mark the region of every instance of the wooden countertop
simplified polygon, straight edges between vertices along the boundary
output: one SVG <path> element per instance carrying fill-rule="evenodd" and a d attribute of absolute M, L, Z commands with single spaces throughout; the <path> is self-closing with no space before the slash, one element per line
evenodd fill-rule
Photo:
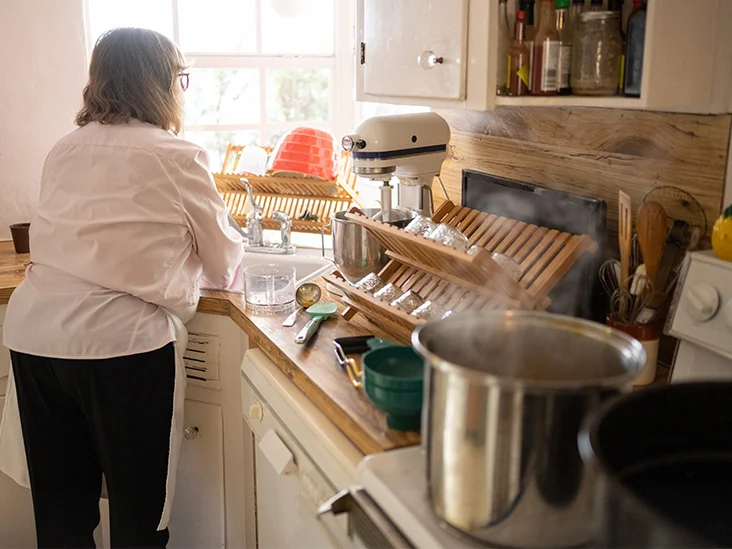
<path fill-rule="evenodd" d="M 417 432 L 404 433 L 390 430 L 386 427 L 385 415 L 374 407 L 362 391 L 353 388 L 346 374 L 338 368 L 333 351 L 333 338 L 370 334 L 380 337 L 388 337 L 387 333 L 358 314 L 349 323 L 336 314 L 322 324 L 318 332 L 307 346 L 294 344 L 294 337 L 307 320 L 307 314 L 301 311 L 293 328 L 281 327 L 285 315 L 267 316 L 252 315 L 244 308 L 244 296 L 225 292 L 203 291 L 198 312 L 230 316 L 235 323 L 248 334 L 251 346 L 260 347 L 312 402 L 366 455 L 420 443 Z M 0 304 L 5 304 L 14 290 L 24 277 L 25 268 L 29 261 L 29 254 L 15 254 L 12 242 L 0 242 Z M 323 300 L 339 301 L 337 297 L 330 294 L 323 288 Z M 344 307 L 339 304 L 339 314 Z"/>

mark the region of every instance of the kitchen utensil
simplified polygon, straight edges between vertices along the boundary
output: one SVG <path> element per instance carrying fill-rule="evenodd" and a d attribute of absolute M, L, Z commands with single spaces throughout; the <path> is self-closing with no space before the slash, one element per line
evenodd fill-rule
<path fill-rule="evenodd" d="M 420 319 L 427 320 L 438 318 L 441 318 L 445 313 L 444 309 L 437 303 L 433 301 L 427 301 L 410 313 L 413 316 Z"/>
<path fill-rule="evenodd" d="M 405 231 L 411 233 L 420 235 L 429 238 L 429 235 L 436 229 L 437 225 L 429 217 L 418 215 L 405 227 Z"/>
<path fill-rule="evenodd" d="M 389 283 L 381 289 L 373 294 L 375 298 L 379 299 L 379 300 L 388 302 L 390 303 L 403 295 L 404 292 L 398 287 L 392 283 Z"/>
<path fill-rule="evenodd" d="M 424 366 L 422 360 L 410 346 L 390 346 L 373 350 L 363 355 L 363 386 L 366 394 L 375 406 L 386 413 L 387 426 L 391 429 L 403 431 L 419 431 L 423 398 Z"/>
<path fill-rule="evenodd" d="M 638 316 L 632 323 L 618 322 L 609 317 L 606 320 L 606 325 L 626 333 L 640 342 L 646 353 L 646 362 L 633 383 L 634 386 L 645 386 L 654 382 L 656 374 L 661 330 L 660 326 L 656 323 L 642 323 L 638 322 Z"/>
<path fill-rule="evenodd" d="M 299 344 L 306 344 L 317 331 L 321 323 L 337 311 L 337 304 L 330 302 L 320 302 L 314 304 L 305 311 L 312 317 L 297 335 L 294 341 Z"/>
<path fill-rule="evenodd" d="M 630 272 L 630 258 L 632 234 L 631 198 L 625 192 L 619 191 L 618 230 L 618 238 L 620 254 L 621 273 L 620 282 L 620 287 L 625 288 L 624 283 L 628 280 Z M 626 307 L 625 298 L 625 294 L 621 294 L 622 298 L 620 305 L 621 311 Z"/>
<path fill-rule="evenodd" d="M 619 260 L 611 259 L 604 262 L 601 266 L 599 276 L 603 288 L 609 297 L 620 287 L 621 268 Z"/>
<path fill-rule="evenodd" d="M 632 238 L 631 244 L 630 267 L 630 271 L 635 271 L 638 267 L 643 262 L 637 233 L 633 233 Z"/>
<path fill-rule="evenodd" d="M 292 327 L 301 309 L 310 307 L 321 299 L 321 289 L 317 284 L 311 283 L 304 283 L 297 288 L 295 297 L 298 308 L 283 321 L 282 326 L 288 327 Z"/>
<path fill-rule="evenodd" d="M 423 304 L 423 299 L 416 293 L 410 290 L 391 302 L 391 306 L 397 307 L 409 314 Z"/>
<path fill-rule="evenodd" d="M 375 339 L 373 335 L 363 335 L 361 336 L 354 336 L 338 338 L 334 339 L 334 345 L 336 350 L 340 350 L 341 354 L 337 353 L 337 358 L 351 354 L 363 354 L 372 348 L 366 343 L 370 340 Z"/>
<path fill-rule="evenodd" d="M 672 292 L 685 252 L 684 244 L 686 235 L 688 230 L 688 226 L 686 222 L 677 219 L 674 223 L 664 245 L 659 263 L 656 286 L 657 291 L 650 304 L 652 308 L 658 309 Z"/>
<path fill-rule="evenodd" d="M 592 468 L 582 464 L 576 442 L 581 422 L 604 401 L 628 390 L 646 358 L 641 343 L 620 332 L 587 320 L 536 312 L 499 311 L 486 313 L 463 313 L 415 328 L 411 343 L 425 360 L 425 413 L 422 426 L 422 439 L 426 449 L 429 491 L 436 516 L 454 528 L 490 544 L 524 547 L 559 547 L 580 545 L 591 539 L 595 487 Z"/>
<path fill-rule="evenodd" d="M 429 236 L 429 238 L 446 246 L 454 248 L 460 251 L 467 251 L 468 245 L 468 239 L 461 231 L 445 223 L 440 223 Z"/>
<path fill-rule="evenodd" d="M 384 247 L 362 226 L 345 218 L 347 211 L 343 210 L 331 215 L 331 225 L 333 241 L 333 260 L 339 272 L 352 284 L 356 283 L 369 273 L 379 272 L 388 262 Z M 389 224 L 403 229 L 416 214 L 415 212 L 394 209 L 391 216 L 398 216 L 398 220 L 389 223 Z M 372 208 L 373 209 L 363 209 L 363 214 L 368 218 L 381 210 Z M 324 234 L 325 228 L 323 227 L 322 235 L 322 251 L 325 256 Z"/>
<path fill-rule="evenodd" d="M 332 135 L 325 131 L 313 128 L 297 127 L 284 135 L 274 151 L 270 168 L 277 172 L 290 172 L 308 175 L 327 180 L 333 180 L 335 176 L 336 162 L 335 148 Z"/>
<path fill-rule="evenodd" d="M 656 277 L 659 263 L 667 235 L 667 216 L 663 207 L 660 203 L 653 201 L 646 201 L 640 207 L 637 213 L 636 222 L 636 230 L 648 278 L 656 286 L 658 281 Z"/>
<path fill-rule="evenodd" d="M 639 295 L 643 290 L 648 281 L 647 272 L 645 264 L 640 264 L 637 268 L 634 273 L 633 279 L 632 279 L 629 291 L 630 291 L 631 295 Z"/>
<path fill-rule="evenodd" d="M 245 302 L 247 308 L 258 314 L 269 315 L 293 312 L 295 305 L 295 288 L 296 272 L 294 267 L 287 267 L 274 264 L 261 264 L 248 266 L 243 270 L 245 286 Z"/>
<path fill-rule="evenodd" d="M 355 284 L 357 288 L 367 293 L 372 294 L 377 292 L 385 286 L 385 284 L 381 278 L 374 273 L 370 273 Z"/>
<path fill-rule="evenodd" d="M 732 547 L 732 529 L 728 526 L 732 511 L 732 416 L 729 412 L 732 390 L 731 382 L 697 382 L 673 384 L 634 392 L 610 403 L 593 416 L 579 438 L 581 453 L 586 462 L 599 470 L 598 519 L 599 531 L 592 545 L 599 548 L 661 548 L 665 549 L 715 547 Z"/>
<path fill-rule="evenodd" d="M 14 247 L 16 253 L 21 254 L 28 253 L 30 252 L 29 239 L 29 235 L 30 223 L 17 223 L 9 226 Z"/>
<path fill-rule="evenodd" d="M 703 208 L 697 200 L 689 193 L 679 188 L 671 186 L 661 186 L 655 188 L 648 192 L 644 198 L 644 202 L 649 201 L 655 201 L 661 204 L 668 217 L 667 228 L 669 231 L 674 221 L 685 221 L 690 235 L 696 227 L 701 233 L 699 238 L 703 238 L 707 233 L 707 218 Z"/>
<path fill-rule="evenodd" d="M 643 309 L 649 306 L 654 294 L 653 286 L 648 278 L 644 275 L 638 275 L 637 282 L 635 273 L 629 280 L 628 285 L 623 285 L 614 292 L 611 297 L 611 317 L 618 322 L 632 323 L 637 321 L 638 316 Z M 636 294 L 627 288 L 635 289 Z"/>

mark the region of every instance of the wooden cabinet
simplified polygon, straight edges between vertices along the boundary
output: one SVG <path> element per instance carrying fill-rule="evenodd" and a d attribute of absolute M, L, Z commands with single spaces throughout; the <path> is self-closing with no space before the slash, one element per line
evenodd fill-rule
<path fill-rule="evenodd" d="M 168 545 L 171 549 L 196 548 L 225 548 L 225 510 L 223 424 L 223 414 L 222 407 L 218 405 L 187 400 L 185 404 L 185 433 L 181 448 L 174 504 L 170 522 L 170 540 Z"/>
<path fill-rule="evenodd" d="M 496 95 L 498 47 L 498 0 L 404 0 L 398 3 L 387 0 L 357 0 L 357 99 L 361 100 L 456 109 L 492 110 L 497 106 L 598 107 L 696 113 L 732 113 L 732 5 L 728 0 L 649 0 L 648 7 L 642 86 L 640 98 L 573 96 L 549 97 L 507 97 Z M 431 52 L 442 61 L 430 63 L 424 52 Z M 509 14 L 515 13 L 515 0 L 509 0 Z M 626 0 L 626 9 L 633 2 Z"/>

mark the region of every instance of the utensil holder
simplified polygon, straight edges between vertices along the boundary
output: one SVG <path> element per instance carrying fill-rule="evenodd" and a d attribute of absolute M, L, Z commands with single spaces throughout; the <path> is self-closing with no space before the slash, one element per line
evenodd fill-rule
<path fill-rule="evenodd" d="M 606 325 L 619 330 L 629 335 L 639 341 L 642 345 L 646 352 L 647 359 L 645 364 L 638 376 L 634 381 L 634 387 L 646 386 L 653 383 L 656 375 L 661 328 L 658 324 L 654 323 L 643 324 L 635 323 L 625 323 L 616 321 L 609 317 L 606 319 Z"/>

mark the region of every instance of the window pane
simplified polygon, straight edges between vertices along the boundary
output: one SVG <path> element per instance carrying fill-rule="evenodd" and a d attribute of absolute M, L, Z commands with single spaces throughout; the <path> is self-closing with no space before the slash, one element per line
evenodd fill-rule
<path fill-rule="evenodd" d="M 248 131 L 229 132 L 215 131 L 186 131 L 184 137 L 187 140 L 195 143 L 206 149 L 209 155 L 210 165 L 210 170 L 215 173 L 220 171 L 229 144 L 242 145 L 260 145 L 261 140 L 259 131 L 255 130 Z"/>
<path fill-rule="evenodd" d="M 264 53 L 303 54 L 332 55 L 334 51 L 334 0 L 262 0 L 262 49 Z"/>
<path fill-rule="evenodd" d="M 190 85 L 185 94 L 186 125 L 235 124 L 260 123 L 259 69 L 190 69 Z"/>
<path fill-rule="evenodd" d="M 324 69 L 303 70 L 299 69 L 268 69 L 267 74 L 267 121 L 274 122 L 305 121 L 318 122 L 327 122 L 330 117 L 330 70 Z"/>
<path fill-rule="evenodd" d="M 171 4 L 170 0 L 88 0 L 88 8 L 91 36 L 94 43 L 103 32 L 118 27 L 138 27 L 152 29 L 173 39 L 173 21 Z"/>
<path fill-rule="evenodd" d="M 277 146 L 280 140 L 289 130 L 287 129 L 280 129 L 278 130 L 270 130 L 267 134 L 266 145 L 274 148 Z"/>
<path fill-rule="evenodd" d="M 255 53 L 257 48 L 256 27 L 256 11 L 255 0 L 178 0 L 179 28 L 180 47 L 186 52 L 244 53 Z"/>

